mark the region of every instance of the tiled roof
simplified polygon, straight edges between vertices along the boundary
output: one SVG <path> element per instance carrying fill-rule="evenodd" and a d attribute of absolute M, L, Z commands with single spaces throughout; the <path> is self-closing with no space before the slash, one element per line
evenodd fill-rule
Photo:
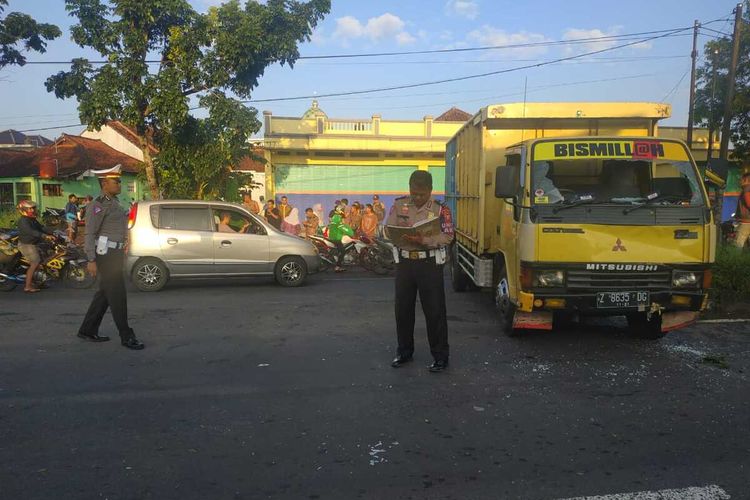
<path fill-rule="evenodd" d="M 42 160 L 47 158 L 56 159 L 58 163 L 58 176 L 63 177 L 78 175 L 90 169 L 99 169 L 108 168 L 121 163 L 123 172 L 136 173 L 140 170 L 142 163 L 110 147 L 99 140 L 85 138 L 78 136 L 64 134 L 52 145 L 26 152 L 6 151 L 0 148 L 0 177 L 36 176 L 39 172 L 39 165 Z"/>
<path fill-rule="evenodd" d="M 444 121 L 465 122 L 469 120 L 472 116 L 472 115 L 456 107 L 453 107 L 448 110 L 436 118 L 435 121 Z"/>
<path fill-rule="evenodd" d="M 252 156 L 248 155 L 248 156 L 243 157 L 237 165 L 233 167 L 232 166 L 233 170 L 245 171 L 260 172 L 265 172 L 265 163 L 254 158 L 255 157 L 263 158 L 264 151 L 261 149 L 255 149 Z"/>
<path fill-rule="evenodd" d="M 0 145 L 10 145 L 21 146 L 28 145 L 40 147 L 53 144 L 53 141 L 40 135 L 27 135 L 12 129 L 8 129 L 0 132 Z"/>

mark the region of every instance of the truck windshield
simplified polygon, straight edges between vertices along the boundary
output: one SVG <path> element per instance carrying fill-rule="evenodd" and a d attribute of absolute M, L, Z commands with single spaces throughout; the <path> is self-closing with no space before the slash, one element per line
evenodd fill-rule
<path fill-rule="evenodd" d="M 701 206 L 705 204 L 700 181 L 693 165 L 679 143 L 670 143 L 667 151 L 677 158 L 666 158 L 662 141 L 647 143 L 656 154 L 639 158 L 632 155 L 638 143 L 612 142 L 620 146 L 610 158 L 605 155 L 590 156 L 589 151 L 600 152 L 603 143 L 589 142 L 568 142 L 559 144 L 554 142 L 537 144 L 531 170 L 531 198 L 535 205 L 562 205 L 585 201 L 597 203 L 608 203 Z M 629 158 L 621 157 L 630 152 Z M 582 143 L 586 148 L 577 145 Z"/>

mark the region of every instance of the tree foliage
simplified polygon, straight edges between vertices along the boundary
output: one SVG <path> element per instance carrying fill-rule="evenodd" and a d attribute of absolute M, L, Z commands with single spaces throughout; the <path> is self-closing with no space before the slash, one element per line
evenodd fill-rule
<path fill-rule="evenodd" d="M 56 25 L 44 23 L 38 23 L 29 15 L 17 12 L 12 12 L 0 20 L 0 68 L 10 65 L 17 65 L 22 66 L 26 63 L 26 59 L 21 50 L 34 51 L 42 53 L 46 52 L 46 42 L 61 36 L 61 31 Z M 8 0 L 0 0 L 0 15 L 8 4 Z"/>
<path fill-rule="evenodd" d="M 330 9 L 330 0 L 268 0 L 264 2 L 231 0 L 202 14 L 195 11 L 186 0 L 66 0 L 66 8 L 78 21 L 71 30 L 73 40 L 80 46 L 95 49 L 108 63 L 95 67 L 87 59 L 76 59 L 69 70 L 57 73 L 47 80 L 47 89 L 60 98 L 77 97 L 80 117 L 91 129 L 98 129 L 110 120 L 120 120 L 134 128 L 140 139 L 146 174 L 153 197 L 159 197 L 156 165 L 169 186 L 186 195 L 184 176 L 198 175 L 197 187 L 204 181 L 214 185 L 211 169 L 223 171 L 247 151 L 247 139 L 260 128 L 256 109 L 242 105 L 240 100 L 249 98 L 266 68 L 275 63 L 292 65 L 299 56 L 298 44 L 309 39 L 315 26 Z M 208 118 L 196 119 L 190 112 L 190 98 L 195 95 L 208 112 Z M 157 162 L 151 156 L 151 144 L 161 150 Z M 193 193 L 215 192 L 213 188 Z"/>
<path fill-rule="evenodd" d="M 697 82 L 694 125 L 711 127 L 716 131 L 721 130 L 728 86 L 728 76 L 732 53 L 732 38 L 725 37 L 710 41 L 704 46 L 704 63 L 697 71 Z M 750 161 L 750 24 L 750 1 L 746 0 L 743 9 L 744 25 L 741 31 L 739 59 L 735 81 L 735 93 L 732 103 L 732 120 L 730 126 L 731 140 L 734 145 L 734 153 L 739 160 Z"/>

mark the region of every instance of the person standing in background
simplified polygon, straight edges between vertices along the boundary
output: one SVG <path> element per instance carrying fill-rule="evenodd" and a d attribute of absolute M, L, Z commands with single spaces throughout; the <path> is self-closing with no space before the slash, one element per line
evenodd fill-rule
<path fill-rule="evenodd" d="M 286 196 L 282 196 L 280 202 L 280 203 L 277 207 L 282 220 L 289 216 L 293 208 L 292 206 L 288 204 L 288 199 Z"/>
<path fill-rule="evenodd" d="M 243 195 L 243 206 L 254 215 L 259 215 L 260 211 L 260 207 L 257 201 L 252 199 L 252 194 L 253 193 L 249 192 Z"/>
<path fill-rule="evenodd" d="M 373 205 L 367 204 L 365 208 L 365 212 L 362 218 L 362 221 L 360 229 L 360 233 L 364 236 L 370 240 L 374 240 L 377 235 L 378 231 L 378 220 L 377 216 L 374 212 Z"/>
<path fill-rule="evenodd" d="M 282 219 L 277 208 L 276 208 L 274 200 L 268 200 L 266 205 L 265 214 L 266 221 L 276 229 L 281 231 Z"/>

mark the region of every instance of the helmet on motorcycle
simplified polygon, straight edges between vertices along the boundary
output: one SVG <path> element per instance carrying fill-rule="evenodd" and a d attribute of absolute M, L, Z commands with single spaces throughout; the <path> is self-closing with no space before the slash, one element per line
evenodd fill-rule
<path fill-rule="evenodd" d="M 337 213 L 331 217 L 331 223 L 336 224 L 341 224 L 342 222 L 342 216 L 338 213 Z"/>
<path fill-rule="evenodd" d="M 21 215 L 29 217 L 36 217 L 37 205 L 36 203 L 30 200 L 23 200 L 17 204 L 17 209 Z"/>

